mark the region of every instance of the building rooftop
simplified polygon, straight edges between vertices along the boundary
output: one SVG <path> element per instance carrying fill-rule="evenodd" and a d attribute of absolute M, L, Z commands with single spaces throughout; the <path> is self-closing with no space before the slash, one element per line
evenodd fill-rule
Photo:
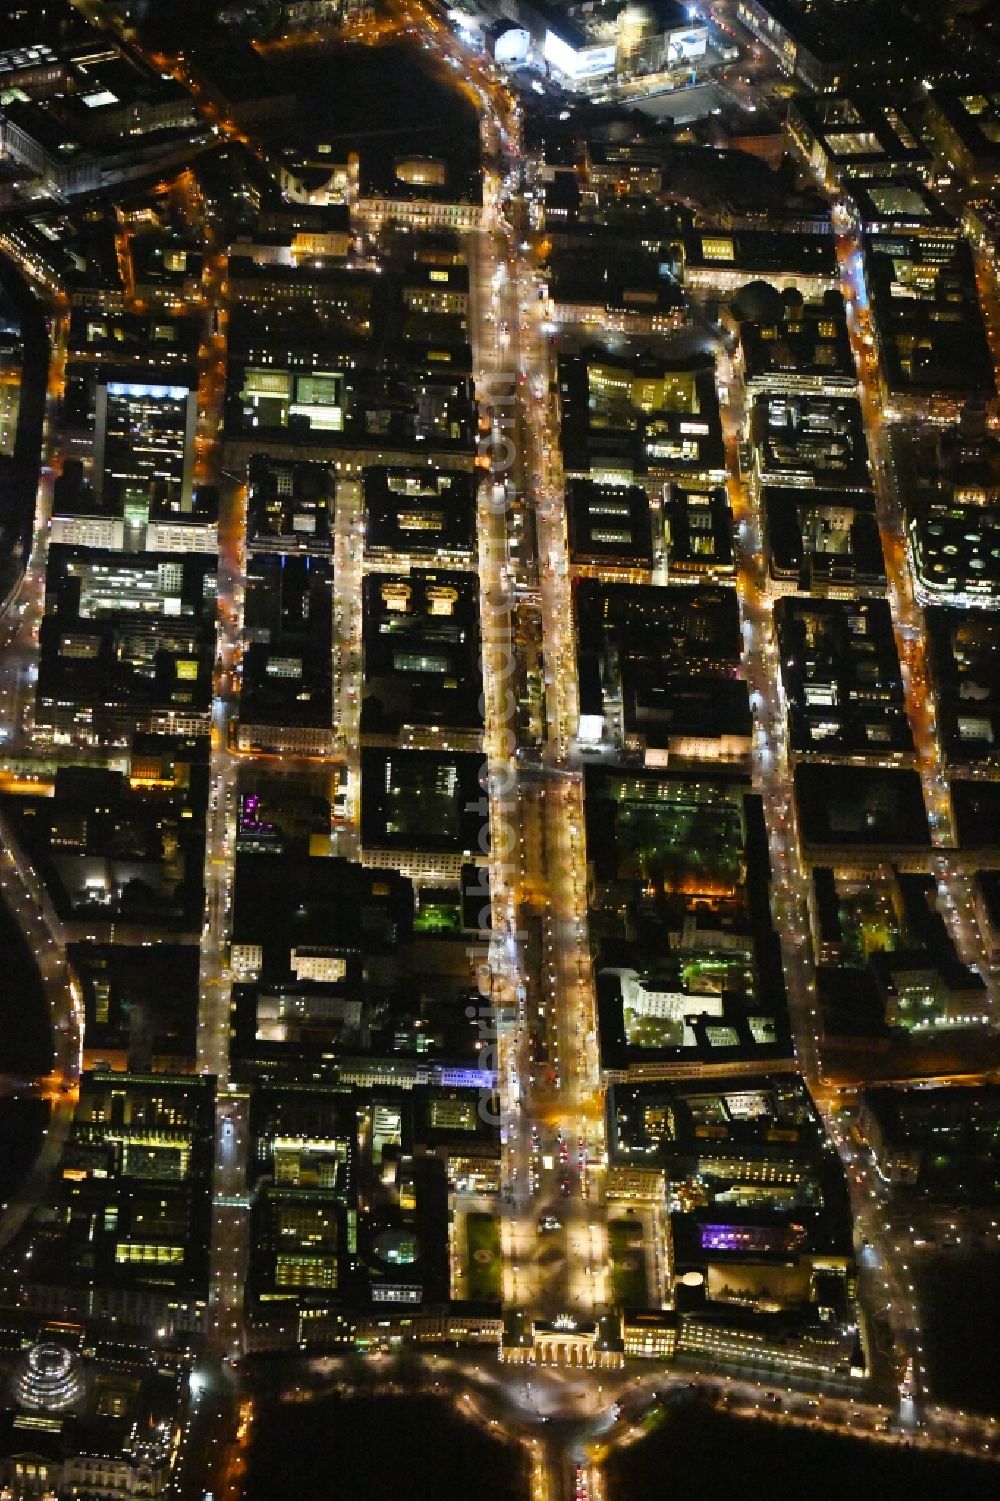
<path fill-rule="evenodd" d="M 261 979 L 272 984 L 310 981 L 314 973 L 328 976 L 319 982 L 343 989 L 357 980 L 360 956 L 389 953 L 408 938 L 412 927 L 412 890 L 409 883 L 391 871 L 372 871 L 341 859 L 282 854 L 237 853 L 234 889 L 232 941 L 236 947 L 257 947 L 263 952 L 256 966 Z M 328 958 L 334 968 L 318 968 L 322 958 Z"/>
<path fill-rule="evenodd" d="M 654 556 L 649 499 L 644 489 L 638 486 L 602 484 L 589 479 L 570 479 L 565 492 L 571 558 L 575 564 L 642 569 L 652 569 Z"/>
<path fill-rule="evenodd" d="M 931 127 L 953 159 L 960 172 L 973 184 L 1000 183 L 1000 130 L 1000 90 L 950 83 L 938 84 L 930 93 L 928 104 Z"/>
<path fill-rule="evenodd" d="M 414 851 L 476 857 L 488 853 L 489 828 L 482 807 L 481 757 L 471 752 L 446 752 L 365 748 L 362 753 L 361 837 L 363 849 Z"/>
<path fill-rule="evenodd" d="M 327 727 L 332 723 L 332 654 L 333 626 L 332 565 L 321 557 L 280 554 L 252 554 L 247 561 L 243 627 L 244 641 L 240 719 L 250 724 Z"/>
<path fill-rule="evenodd" d="M 762 484 L 807 485 L 852 490 L 867 490 L 871 482 L 866 438 L 860 404 L 856 398 L 795 394 L 763 393 L 753 399 L 750 424 L 756 470 Z"/>
<path fill-rule="evenodd" d="M 822 1005 L 825 1034 L 833 1047 L 844 1047 L 863 1037 L 895 1061 L 902 1071 L 924 1066 L 899 1043 L 899 1037 L 922 1038 L 980 1021 L 986 996 L 981 978 L 961 961 L 941 911 L 934 877 L 884 867 L 878 871 L 852 874 L 820 865 L 813 870 L 813 904 L 818 992 Z"/>
<path fill-rule="evenodd" d="M 837 278 L 835 242 L 830 234 L 807 234 L 768 229 L 750 230 L 744 229 L 734 230 L 721 228 L 696 228 L 683 236 L 685 270 L 715 271 L 729 275 L 735 272 L 749 279 L 755 277 L 767 279 L 794 276 L 827 280 L 833 285 Z"/>
<path fill-rule="evenodd" d="M 929 831 L 920 780 L 916 771 L 840 765 L 799 763 L 794 772 L 795 794 L 803 843 L 808 847 L 819 846 L 929 848 Z"/>
<path fill-rule="evenodd" d="M 753 19 L 753 31 L 781 58 L 814 89 L 832 89 L 852 79 L 870 89 L 873 79 L 885 79 L 888 85 L 898 86 L 901 81 L 932 76 L 940 71 L 948 54 L 942 49 L 939 32 L 913 18 L 901 28 L 895 0 L 846 0 L 832 5 L 818 4 L 813 0 L 744 0 L 743 13 Z"/>
<path fill-rule="evenodd" d="M 476 475 L 466 471 L 448 471 L 435 468 L 400 469 L 374 465 L 365 467 L 363 478 L 366 553 L 371 556 L 471 559 L 476 531 Z"/>
<path fill-rule="evenodd" d="M 954 765 L 978 765 L 1000 761 L 1000 617 L 992 611 L 943 609 L 934 607 L 925 612 L 929 663 L 935 687 L 940 737 L 947 760 Z"/>
<path fill-rule="evenodd" d="M 368 573 L 363 584 L 363 643 L 364 657 L 361 723 L 362 735 L 397 735 L 404 727 L 425 726 L 437 729 L 481 730 L 483 720 L 478 578 L 474 574 L 414 569 L 407 574 Z"/>
<path fill-rule="evenodd" d="M 954 779 L 949 783 L 956 831 L 959 847 L 972 848 L 983 847 L 984 841 L 991 849 L 1000 844 L 997 832 L 1000 828 L 1000 782 Z"/>
<path fill-rule="evenodd" d="M 185 1414 L 190 1362 L 174 1340 L 160 1340 L 156 1349 L 134 1322 L 109 1334 L 99 1319 L 84 1323 L 7 1309 L 0 1327 L 0 1379 L 4 1393 L 0 1410 L 0 1462 L 12 1472 L 28 1453 L 38 1482 L 60 1485 L 81 1474 L 113 1472 L 125 1486 L 170 1484 L 175 1434 Z"/>
<path fill-rule="evenodd" d="M 659 256 L 639 251 L 606 246 L 599 243 L 589 247 L 556 246 L 549 256 L 548 295 L 558 308 L 577 309 L 602 308 L 613 314 L 663 320 L 684 306 L 683 292 L 671 276 L 665 274 L 664 263 Z"/>
<path fill-rule="evenodd" d="M 828 170 L 833 169 L 854 181 L 904 170 L 925 171 L 930 165 L 930 154 L 920 138 L 919 123 L 907 106 L 879 92 L 856 90 L 849 93 L 822 93 L 812 97 L 797 97 L 792 107 L 792 128 L 805 126 Z"/>
<path fill-rule="evenodd" d="M 917 585 L 918 598 L 927 603 L 945 602 L 965 607 L 990 606 L 1000 597 L 1000 520 L 994 507 L 977 504 L 961 504 L 940 494 L 915 494 L 907 503 L 909 550 Z"/>
<path fill-rule="evenodd" d="M 906 713 L 904 691 L 889 607 L 885 599 L 839 600 L 803 600 L 792 596 L 778 599 L 774 612 L 788 720 L 790 747 L 795 754 L 820 757 L 865 757 L 882 761 L 913 755 L 913 740 Z"/>
<path fill-rule="evenodd" d="M 879 530 L 874 511 L 874 496 L 863 493 L 767 485 L 762 488 L 765 540 L 771 575 L 777 579 L 792 581 L 801 589 L 818 593 L 852 587 L 885 588 L 886 575 Z"/>
<path fill-rule="evenodd" d="M 141 753 L 134 754 L 132 776 L 98 767 L 63 767 L 56 774 L 54 795 L 47 797 L 11 797 L 7 810 L 64 921 L 77 921 L 90 933 L 103 923 L 133 923 L 145 926 L 151 936 L 162 931 L 198 931 L 203 917 L 204 818 L 208 797 L 208 738 L 149 736 Z"/>
<path fill-rule="evenodd" d="M 894 396 L 941 397 L 988 400 L 996 394 L 995 374 L 978 297 L 973 259 L 967 240 L 950 235 L 878 234 L 865 235 L 865 255 L 883 378 L 888 391 Z"/>
<path fill-rule="evenodd" d="M 765 387 L 769 389 L 835 390 L 852 391 L 857 387 L 857 377 L 847 327 L 843 299 L 839 292 L 827 292 L 821 301 L 804 302 L 786 295 L 782 316 L 778 319 L 740 321 L 739 336 L 744 365 L 744 379 L 749 390 Z"/>
<path fill-rule="evenodd" d="M 922 602 L 986 607 L 1000 592 L 1000 528 L 995 507 L 1000 500 L 1000 443 L 989 431 L 983 406 L 967 405 L 957 425 L 900 428 L 891 438 L 892 455 L 906 518 L 909 551 L 918 597 Z"/>
<path fill-rule="evenodd" d="M 955 228 L 955 220 L 944 208 L 940 200 L 931 193 L 919 176 L 903 172 L 895 172 L 888 177 L 873 178 L 864 182 L 851 180 L 851 194 L 862 228 L 871 233 L 899 232 L 934 233 Z"/>
<path fill-rule="evenodd" d="M 215 646 L 215 560 L 207 556 L 145 553 L 138 556 L 52 545 L 48 554 L 45 613 L 40 630 L 40 660 L 37 695 L 39 719 L 51 723 L 68 714 L 84 714 L 96 723 L 117 718 L 136 718 L 155 710 L 186 716 L 206 713 L 210 704 Z"/>
<path fill-rule="evenodd" d="M 596 954 L 602 1066 L 613 1071 L 658 1068 L 683 1057 L 720 1063 L 753 1057 L 784 1057 L 789 1050 L 784 983 L 768 905 L 768 855 L 760 803 L 733 780 L 688 780 L 650 773 L 587 767 L 585 807 L 588 855 L 593 864 L 590 929 Z"/>
<path fill-rule="evenodd" d="M 87 1071 L 81 1077 L 80 1096 L 64 1153 L 57 1215 L 38 1221 L 32 1239 L 32 1280 L 55 1286 L 150 1295 L 166 1299 L 207 1301 L 211 1215 L 211 1184 L 215 1115 L 215 1079 L 206 1076 Z"/>
<path fill-rule="evenodd" d="M 649 765 L 674 760 L 737 760 L 749 753 L 750 717 L 748 689 L 740 674 L 741 640 L 735 591 L 715 586 L 644 586 L 608 583 L 584 577 L 576 586 L 575 600 L 580 673 L 580 738 L 586 741 L 605 740 Z M 611 705 L 620 705 L 621 743 L 613 729 L 615 715 Z"/>
<path fill-rule="evenodd" d="M 612 1085 L 608 1093 L 609 1149 L 612 1162 L 672 1167 L 683 1176 L 689 1157 L 700 1155 L 707 1166 L 715 1157 L 744 1159 L 747 1169 L 757 1156 L 778 1163 L 782 1157 L 806 1163 L 823 1142 L 822 1126 L 802 1080 L 796 1076 L 762 1075 L 700 1082 L 688 1081 Z"/>
<path fill-rule="evenodd" d="M 72 307 L 70 313 L 69 352 L 71 357 L 90 357 L 97 361 L 111 360 L 119 367 L 132 358 L 138 366 L 194 365 L 200 338 L 199 320 L 186 310 L 178 312 L 175 308 L 158 308 L 149 312 L 112 308 L 96 308 L 79 304 Z"/>
<path fill-rule="evenodd" d="M 284 461 L 261 454 L 252 456 L 248 464 L 247 541 L 250 550 L 273 552 L 331 553 L 332 549 L 336 485 L 334 471 L 327 464 Z"/>
<path fill-rule="evenodd" d="M 593 346 L 579 354 L 558 357 L 562 450 L 565 469 L 572 474 L 600 474 L 723 477 L 725 462 L 713 361 L 698 357 L 693 361 L 668 361 L 649 355 L 624 358 Z"/>
<path fill-rule="evenodd" d="M 997 1202 L 997 1176 L 1000 1169 L 1000 1087 L 992 1084 L 906 1088 L 879 1087 L 866 1089 L 862 1096 L 863 1131 L 881 1160 L 902 1154 L 914 1160 L 907 1182 L 936 1201 L 994 1207 Z"/>
<path fill-rule="evenodd" d="M 135 945 L 82 943 L 68 946 L 68 958 L 80 981 L 84 1002 L 87 1059 L 96 1064 L 103 1059 L 106 1066 L 127 1066 L 136 1072 L 172 1072 L 193 1064 L 196 1057 L 197 1018 L 199 995 L 199 951 L 197 947 L 174 944 Z"/>
<path fill-rule="evenodd" d="M 662 506 L 664 533 L 664 554 L 668 576 L 720 579 L 732 576 L 735 571 L 733 540 L 733 517 L 726 486 L 705 487 L 685 486 L 670 483 L 664 487 Z"/>
<path fill-rule="evenodd" d="M 413 452 L 417 463 L 436 452 L 473 452 L 475 436 L 473 394 L 469 347 L 409 346 L 385 352 L 377 369 L 367 366 L 374 350 L 367 342 L 351 344 L 344 340 L 307 341 L 289 351 L 288 339 L 262 329 L 257 315 L 247 315 L 248 342 L 243 355 L 229 361 L 225 424 L 229 437 L 258 443 L 291 442 L 302 446 Z"/>
<path fill-rule="evenodd" d="M 331 835 L 334 787 L 339 784 L 339 771 L 319 767 L 290 776 L 278 767 L 249 761 L 238 768 L 236 847 L 238 853 L 309 854 L 314 848 L 324 852 L 328 849 Z"/>

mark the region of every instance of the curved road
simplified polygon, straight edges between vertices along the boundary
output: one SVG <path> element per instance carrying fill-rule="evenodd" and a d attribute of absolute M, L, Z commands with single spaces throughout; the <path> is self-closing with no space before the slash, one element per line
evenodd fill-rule
<path fill-rule="evenodd" d="M 62 926 L 51 907 L 37 875 L 17 847 L 5 816 L 0 812 L 0 895 L 18 924 L 29 951 L 34 954 L 47 1001 L 55 1053 L 53 1070 L 31 1094 L 45 1093 L 52 1101 L 52 1109 L 43 1145 L 32 1168 L 0 1219 L 0 1248 L 13 1239 L 39 1204 L 49 1196 L 51 1179 L 60 1162 L 72 1119 L 78 1093 L 82 1040 L 82 1010 L 80 996 L 68 967 Z"/>

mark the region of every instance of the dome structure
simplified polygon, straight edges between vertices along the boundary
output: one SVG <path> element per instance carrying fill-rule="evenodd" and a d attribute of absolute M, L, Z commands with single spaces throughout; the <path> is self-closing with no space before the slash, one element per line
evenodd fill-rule
<path fill-rule="evenodd" d="M 784 304 L 781 293 L 769 283 L 762 280 L 754 280 L 742 287 L 732 298 L 730 306 L 733 317 L 740 322 L 776 322 L 781 320 L 784 312 Z"/>
<path fill-rule="evenodd" d="M 15 1394 L 18 1404 L 23 1408 L 48 1412 L 62 1412 L 74 1407 L 84 1393 L 84 1382 L 81 1361 L 70 1349 L 60 1343 L 45 1341 L 33 1345 L 22 1360 L 15 1379 Z"/>

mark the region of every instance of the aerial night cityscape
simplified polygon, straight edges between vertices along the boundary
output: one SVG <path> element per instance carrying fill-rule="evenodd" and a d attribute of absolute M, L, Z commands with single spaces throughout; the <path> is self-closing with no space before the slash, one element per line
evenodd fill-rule
<path fill-rule="evenodd" d="M 0 1501 L 716 1501 L 1000 1496 L 1000 6 L 973 0 L 0 0 Z"/>

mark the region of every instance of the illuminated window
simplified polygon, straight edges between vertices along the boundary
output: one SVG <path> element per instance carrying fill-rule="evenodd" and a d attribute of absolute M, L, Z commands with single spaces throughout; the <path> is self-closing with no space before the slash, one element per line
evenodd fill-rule
<path fill-rule="evenodd" d="M 184 1259 L 184 1247 L 149 1243 L 120 1243 L 116 1246 L 115 1257 L 116 1263 L 121 1264 L 133 1263 L 163 1265 L 174 1265 L 182 1263 Z"/>
<path fill-rule="evenodd" d="M 702 254 L 704 259 L 712 261 L 733 263 L 735 259 L 734 243 L 731 238 L 718 236 L 703 236 L 701 242 Z"/>
<path fill-rule="evenodd" d="M 335 1258 L 327 1256 L 301 1256 L 278 1254 L 275 1264 L 275 1282 L 278 1287 L 308 1287 L 334 1289 L 337 1285 L 337 1268 Z"/>

